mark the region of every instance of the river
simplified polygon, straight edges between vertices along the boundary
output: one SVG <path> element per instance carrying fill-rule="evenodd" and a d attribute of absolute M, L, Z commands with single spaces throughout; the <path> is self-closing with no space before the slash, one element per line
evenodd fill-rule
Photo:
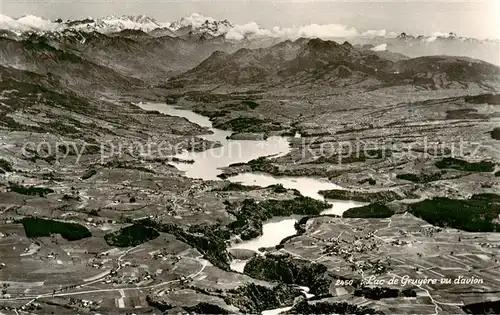
<path fill-rule="evenodd" d="M 196 124 L 209 129 L 212 133 L 198 137 L 212 141 L 217 141 L 222 145 L 202 152 L 185 152 L 175 156 L 181 159 L 194 160 L 193 164 L 181 163 L 173 163 L 177 168 L 185 172 L 186 177 L 208 180 L 221 180 L 217 176 L 223 172 L 219 169 L 235 163 L 244 163 L 263 156 L 280 156 L 289 153 L 291 149 L 287 137 L 273 136 L 263 140 L 227 140 L 233 132 L 214 128 L 211 121 L 206 117 L 189 110 L 180 109 L 170 105 L 154 103 L 142 103 L 137 105 L 146 110 L 155 110 L 166 115 L 183 117 Z M 276 184 L 282 184 L 285 188 L 298 190 L 302 195 L 321 200 L 325 199 L 318 194 L 318 190 L 341 189 L 343 188 L 325 179 L 306 177 L 276 177 L 265 174 L 253 173 L 243 173 L 226 179 L 231 182 L 264 187 Z M 283 239 L 296 233 L 295 224 L 301 217 L 297 216 L 273 218 L 263 224 L 263 234 L 259 237 L 252 240 L 241 242 L 236 242 L 228 249 L 245 249 L 257 252 L 259 248 L 272 247 L 279 244 Z M 333 214 L 340 215 L 348 209 L 364 205 L 364 203 L 349 201 L 325 200 L 331 204 L 331 208 L 322 212 L 322 214 Z M 231 267 L 234 271 L 242 272 L 246 262 L 245 260 L 233 260 Z"/>

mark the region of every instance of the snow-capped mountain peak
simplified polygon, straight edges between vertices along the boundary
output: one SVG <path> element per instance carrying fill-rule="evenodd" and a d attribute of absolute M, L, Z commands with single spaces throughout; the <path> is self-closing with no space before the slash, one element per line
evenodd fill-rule
<path fill-rule="evenodd" d="M 339 38 L 359 39 L 381 45 L 391 38 L 410 43 L 420 42 L 427 44 L 446 41 L 446 43 L 457 42 L 485 42 L 489 40 L 478 40 L 459 36 L 451 32 L 437 32 L 427 36 L 422 35 L 418 36 L 402 32 L 399 36 L 385 30 L 371 30 L 361 31 L 353 27 L 337 24 L 325 24 L 321 25 L 315 24 L 288 28 L 276 27 L 268 29 L 262 28 L 255 22 L 251 22 L 241 25 L 234 25 L 227 20 L 217 20 L 211 17 L 207 17 L 197 13 L 189 15 L 171 23 L 161 23 L 150 17 L 143 15 L 108 16 L 100 18 L 89 17 L 77 20 L 69 20 L 65 21 L 58 19 L 54 21 L 31 15 L 27 15 L 16 19 L 0 14 L 0 30 L 7 30 L 6 34 L 11 33 L 18 37 L 24 33 L 56 33 L 63 34 L 65 30 L 71 30 L 79 32 L 97 32 L 105 34 L 120 32 L 127 29 L 138 30 L 149 33 L 153 36 L 165 36 L 180 37 L 193 35 L 198 38 L 207 38 L 224 36 L 228 40 L 233 40 L 237 41 L 245 39 L 272 38 L 295 39 L 302 37 L 328 39 Z"/>
<path fill-rule="evenodd" d="M 213 36 L 218 36 L 226 34 L 234 27 L 228 20 L 216 20 L 210 17 L 206 17 L 197 13 L 194 13 L 189 16 L 181 18 L 180 20 L 173 22 L 169 25 L 169 29 L 176 31 L 185 28 L 190 28 L 193 33 L 199 34 L 203 34 Z"/>
<path fill-rule="evenodd" d="M 10 17 L 5 15 L 0 14 L 0 28 L 3 29 L 8 29 L 15 28 L 17 21 Z"/>
<path fill-rule="evenodd" d="M 191 28 L 196 29 L 198 28 L 206 22 L 213 22 L 216 20 L 210 17 L 206 17 L 202 15 L 197 13 L 194 13 L 189 16 L 185 17 L 171 23 L 169 27 L 169 28 L 173 30 L 177 30 L 184 27 L 193 27 Z"/>
<path fill-rule="evenodd" d="M 0 29 L 9 30 L 15 32 L 38 31 L 55 31 L 61 29 L 61 24 L 57 23 L 36 16 L 30 15 L 26 15 L 16 19 L 0 14 Z"/>
<path fill-rule="evenodd" d="M 162 26 L 152 18 L 142 15 L 137 16 L 123 16 L 119 17 L 113 16 L 108 16 L 98 19 L 90 18 L 78 21 L 70 21 L 65 24 L 69 27 L 76 30 L 91 31 L 95 31 L 103 33 L 109 33 L 122 31 L 126 29 L 149 31 L 153 30 Z"/>
<path fill-rule="evenodd" d="M 30 15 L 25 15 L 25 16 L 18 18 L 17 21 L 18 22 L 31 28 L 41 30 L 54 30 L 60 27 L 60 25 L 49 20 L 46 20 L 42 18 L 36 16 Z"/>
<path fill-rule="evenodd" d="M 480 40 L 472 38 L 462 37 L 453 32 L 434 32 L 429 36 L 419 35 L 417 36 L 408 34 L 404 32 L 399 35 L 396 38 L 400 40 L 409 41 L 418 41 L 425 42 L 429 43 L 438 40 L 451 40 L 466 41 L 470 40 L 475 41 L 491 41 L 486 39 L 484 40 Z M 498 40 L 491 40 L 496 41 Z"/>

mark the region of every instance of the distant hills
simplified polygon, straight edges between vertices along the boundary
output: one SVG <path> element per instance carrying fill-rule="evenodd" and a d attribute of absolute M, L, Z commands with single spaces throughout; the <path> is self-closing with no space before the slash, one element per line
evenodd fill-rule
<path fill-rule="evenodd" d="M 64 31 L 64 36 L 32 35 L 30 41 L 42 42 L 62 50 L 67 51 L 100 65 L 108 67 L 123 75 L 155 82 L 160 82 L 173 75 L 187 70 L 197 65 L 216 50 L 233 51 L 238 48 L 229 43 L 212 40 L 205 41 L 197 40 L 187 40 L 180 38 L 167 36 L 153 37 L 139 30 L 124 30 L 116 33 L 106 34 L 95 32 Z"/>
<path fill-rule="evenodd" d="M 224 84 L 237 85 L 263 83 L 267 84 L 286 83 L 302 84 L 310 83 L 331 85 L 335 87 L 353 85 L 369 81 L 368 86 L 379 86 L 412 84 L 434 89 L 475 83 L 490 89 L 490 84 L 497 85 L 500 79 L 500 68 L 486 62 L 463 57 L 433 56 L 409 58 L 396 54 L 390 54 L 386 51 L 378 52 L 361 47 L 355 47 L 347 42 L 340 44 L 334 41 L 301 38 L 295 41 L 286 41 L 267 48 L 253 49 L 241 49 L 233 53 L 215 52 L 198 66 L 170 80 L 170 84 L 180 86 L 198 84 Z"/>
<path fill-rule="evenodd" d="M 132 86 L 142 84 L 140 80 L 135 79 L 121 75 L 112 69 L 108 67 L 95 63 L 90 60 L 83 58 L 72 52 L 59 49 L 43 41 L 28 39 L 18 41 L 5 38 L 0 38 L 0 65 L 16 69 L 33 72 L 38 74 L 58 77 L 63 84 L 79 89 L 104 90 L 108 87 L 115 89 L 127 89 Z"/>

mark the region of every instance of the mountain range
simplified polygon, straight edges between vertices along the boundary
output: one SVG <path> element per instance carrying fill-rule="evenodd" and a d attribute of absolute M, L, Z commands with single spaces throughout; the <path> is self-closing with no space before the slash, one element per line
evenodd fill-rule
<path fill-rule="evenodd" d="M 412 36 L 404 33 L 391 39 L 384 32 L 358 33 L 347 41 L 337 38 L 329 40 L 306 36 L 293 39 L 285 39 L 257 27 L 251 28 L 194 14 L 171 23 L 160 23 L 146 16 L 132 16 L 96 18 L 68 21 L 48 21 L 31 15 L 16 19 L 0 15 L 0 65 L 53 78 L 75 91 L 90 91 L 94 93 L 129 90 L 134 87 L 147 86 L 182 87 L 209 84 L 237 85 L 257 84 L 265 87 L 322 85 L 328 87 L 358 87 L 374 89 L 386 86 L 412 85 L 427 89 L 459 88 L 474 85 L 490 91 L 495 90 L 500 76 L 499 68 L 483 60 L 487 61 L 498 42 L 465 39 L 452 34 L 442 34 L 433 38 Z M 236 40 L 235 32 L 247 35 Z M 466 48 L 472 45 L 480 47 L 478 51 Z M 476 55 L 485 56 L 480 60 L 472 59 Z M 303 28 L 302 33 L 313 34 Z"/>
<path fill-rule="evenodd" d="M 14 39 L 22 38 L 34 34 L 52 37 L 63 37 L 74 32 L 89 33 L 113 34 L 128 30 L 142 31 L 153 37 L 159 37 L 168 36 L 191 40 L 196 39 L 209 39 L 216 38 L 232 43 L 244 41 L 260 42 L 271 41 L 275 44 L 286 39 L 295 40 L 302 37 L 327 39 L 342 42 L 346 40 L 353 44 L 368 45 L 414 57 L 429 55 L 460 55 L 484 60 L 496 64 L 500 64 L 500 39 L 478 39 L 462 37 L 450 32 L 437 32 L 429 36 L 416 36 L 403 32 L 398 34 L 381 30 L 372 30 L 360 31 L 354 28 L 336 24 L 318 25 L 314 24 L 295 28 L 284 28 L 276 27 L 269 29 L 262 28 L 254 22 L 241 25 L 234 24 L 227 20 L 219 20 L 195 13 L 172 22 L 159 22 L 153 18 L 142 15 L 134 16 L 110 16 L 99 18 L 90 17 L 76 20 L 67 20 L 57 19 L 53 21 L 30 15 L 15 19 L 4 15 L 0 15 L 0 36 L 8 37 Z"/>
<path fill-rule="evenodd" d="M 490 84 L 496 85 L 500 76 L 500 69 L 486 62 L 463 57 L 434 56 L 410 58 L 397 54 L 354 46 L 347 42 L 340 44 L 334 41 L 301 38 L 295 41 L 286 41 L 270 47 L 251 50 L 244 47 L 233 53 L 215 52 L 198 66 L 177 77 L 172 78 L 170 82 L 173 86 L 180 86 L 198 84 L 224 84 L 237 85 L 261 83 L 270 84 L 320 84 L 338 87 L 361 84 L 373 87 L 391 85 L 401 85 L 410 84 L 432 88 L 448 88 L 454 85 L 458 86 L 472 83 L 491 88 Z"/>
<path fill-rule="evenodd" d="M 181 35 L 190 31 L 212 36 L 224 36 L 229 39 L 237 39 L 261 37 L 279 37 L 287 39 L 295 39 L 301 37 L 308 37 L 331 38 L 373 37 L 395 38 L 405 40 L 415 39 L 427 42 L 446 39 L 456 39 L 462 41 L 472 40 L 471 38 L 461 37 L 453 33 L 436 32 L 429 36 L 420 35 L 416 36 L 403 32 L 399 34 L 383 30 L 375 30 L 359 31 L 354 28 L 336 24 L 319 25 L 315 24 L 300 27 L 288 28 L 275 27 L 270 29 L 261 28 L 257 23 L 251 22 L 241 25 L 234 24 L 227 20 L 219 20 L 196 13 L 172 22 L 159 22 L 153 18 L 143 15 L 106 16 L 98 18 L 90 17 L 74 20 L 65 20 L 61 19 L 51 20 L 31 15 L 27 15 L 16 19 L 0 14 L 0 29 L 12 31 L 18 33 L 29 31 L 40 32 L 61 31 L 70 29 L 79 31 L 107 33 L 119 32 L 126 29 L 141 30 L 145 32 L 159 31 L 163 29 Z M 486 39 L 482 41 L 499 41 Z"/>

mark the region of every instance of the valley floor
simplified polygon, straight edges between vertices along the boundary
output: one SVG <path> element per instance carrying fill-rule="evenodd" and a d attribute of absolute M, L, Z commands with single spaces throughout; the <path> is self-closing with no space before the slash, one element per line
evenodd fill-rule
<path fill-rule="evenodd" d="M 386 91 L 302 97 L 277 93 L 241 93 L 222 101 L 218 90 L 190 94 L 183 91 L 142 91 L 115 102 L 92 103 L 102 112 L 76 112 L 68 106 L 55 108 L 42 103 L 23 107 L 9 101 L 9 90 L 3 89 L 0 138 L 0 184 L 0 311 L 7 314 L 144 313 L 179 312 L 254 313 L 294 305 L 290 312 L 336 312 L 348 302 L 351 314 L 367 312 L 441 314 L 464 313 L 467 305 L 495 300 L 500 290 L 497 274 L 500 267 L 500 236 L 493 232 L 467 232 L 447 227 L 433 226 L 412 214 L 407 205 L 421 200 L 439 197 L 466 199 L 475 194 L 495 194 L 500 188 L 497 165 L 500 142 L 490 134 L 500 121 L 499 104 L 475 103 L 451 91 Z M 296 226 L 298 234 L 252 258 L 244 274 L 230 270 L 227 248 L 238 228 L 234 222 L 241 219 L 259 226 L 268 213 L 279 213 L 280 209 L 256 208 L 258 218 L 242 217 L 241 208 L 247 198 L 262 203 L 269 200 L 296 202 L 297 191 L 272 187 L 241 187 L 224 180 L 205 181 L 186 177 L 174 165 L 177 161 L 137 155 L 137 143 L 165 140 L 176 146 L 169 153 L 184 149 L 201 150 L 212 142 L 197 137 L 208 131 L 184 119 L 141 110 L 129 102 L 166 100 L 210 117 L 215 127 L 234 130 L 232 137 L 251 138 L 285 135 L 291 139 L 290 154 L 225 167 L 223 171 L 225 177 L 250 171 L 277 176 L 305 176 L 325 178 L 355 193 L 337 198 L 383 203 L 396 213 L 388 218 L 347 218 L 311 215 Z M 29 237 L 21 220 L 29 216 L 76 223 L 88 229 L 92 236 L 70 241 L 59 233 L 46 237 Z M 160 236 L 119 247 L 109 241 L 111 233 L 134 224 L 157 230 Z M 358 291 L 367 288 L 392 288 L 400 292 L 395 296 L 374 296 Z M 401 284 L 412 279 L 451 279 L 451 284 Z M 258 272 L 260 264 L 282 270 L 272 275 Z M 300 287 L 308 286 L 316 298 L 310 299 Z M 116 143 L 122 143 L 121 155 L 111 155 L 118 149 Z M 443 165 L 450 156 L 455 159 L 452 165 Z M 83 144 L 87 149 L 81 157 L 78 153 Z M 36 145 L 43 142 L 47 146 L 45 151 Z M 498 205 L 492 196 L 491 210 Z M 57 146 L 62 143 L 69 144 L 64 150 Z M 406 288 L 415 293 L 404 295 Z"/>

